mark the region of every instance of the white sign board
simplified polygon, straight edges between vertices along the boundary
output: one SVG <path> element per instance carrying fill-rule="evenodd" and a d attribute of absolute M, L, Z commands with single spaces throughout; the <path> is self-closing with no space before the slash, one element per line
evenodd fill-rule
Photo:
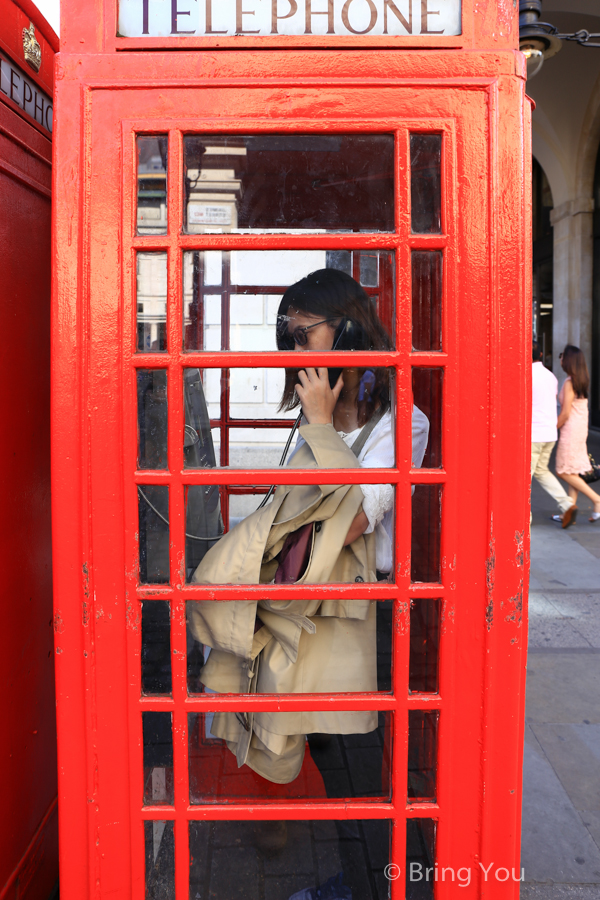
<path fill-rule="evenodd" d="M 417 36 L 450 36 L 461 34 L 461 0 L 120 0 L 118 35 L 125 37 L 170 37 L 179 35 L 197 37 L 257 36 L 272 37 L 284 35 L 345 37 L 382 36 L 404 37 Z"/>
<path fill-rule="evenodd" d="M 25 73 L 6 56 L 0 52 L 0 91 L 20 107 L 26 114 L 40 125 L 47 132 L 51 135 L 53 126 L 53 108 L 52 101 L 38 86 L 35 82 L 29 79 Z"/>

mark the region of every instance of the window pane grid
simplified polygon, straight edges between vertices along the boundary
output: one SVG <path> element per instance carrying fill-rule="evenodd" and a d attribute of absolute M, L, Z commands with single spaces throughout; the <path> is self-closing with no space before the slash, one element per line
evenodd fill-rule
<path fill-rule="evenodd" d="M 145 823 L 174 821 L 175 895 L 186 896 L 189 883 L 189 852 L 187 828 L 188 821 L 223 821 L 255 817 L 281 818 L 334 820 L 351 809 L 356 819 L 391 819 L 397 825 L 392 830 L 392 857 L 403 867 L 406 856 L 406 819 L 438 819 L 440 814 L 436 802 L 415 802 L 409 808 L 398 784 L 393 803 L 356 800 L 286 803 L 276 807 L 258 802 L 191 807 L 189 801 L 187 727 L 187 712 L 203 711 L 208 703 L 225 709 L 231 698 L 187 698 L 185 663 L 185 600 L 207 593 L 223 594 L 219 587 L 182 586 L 183 591 L 176 591 L 184 530 L 183 485 L 216 483 L 218 478 L 224 494 L 246 492 L 240 482 L 240 471 L 252 475 L 255 485 L 259 476 L 252 470 L 237 470 L 238 485 L 232 480 L 223 486 L 223 473 L 210 473 L 210 480 L 190 472 L 181 473 L 183 417 L 181 367 L 221 368 L 225 377 L 230 371 L 222 366 L 226 358 L 229 367 L 249 365 L 249 359 L 228 349 L 229 327 L 222 327 L 220 352 L 184 352 L 181 348 L 181 252 L 185 249 L 294 249 L 300 245 L 361 250 L 366 246 L 399 251 L 444 249 L 448 243 L 444 235 L 410 235 L 410 225 L 397 198 L 396 207 L 396 235 L 290 235 L 220 235 L 185 236 L 178 234 L 182 217 L 182 144 L 180 132 L 169 132 L 169 233 L 168 237 L 138 236 L 131 242 L 135 248 L 169 252 L 168 297 L 168 347 L 160 361 L 138 352 L 131 360 L 135 368 L 157 368 L 169 370 L 169 472 L 146 470 L 135 474 L 134 481 L 144 484 L 144 477 L 169 485 L 169 516 L 171 528 L 171 585 L 160 588 L 160 596 L 172 600 L 171 626 L 173 698 L 140 697 L 139 677 L 136 685 L 139 715 L 142 709 L 173 710 L 174 807 L 143 808 L 142 817 Z M 362 708 L 394 710 L 394 772 L 407 772 L 408 710 L 441 709 L 440 695 L 408 694 L 408 629 L 399 640 L 397 628 L 392 695 L 348 695 L 323 704 L 323 708 L 350 708 L 359 701 Z M 221 430 L 220 465 L 227 465 L 229 427 L 235 424 L 261 428 L 289 426 L 290 421 L 237 419 L 229 414 L 229 396 L 222 393 L 219 417 L 211 419 L 210 426 Z M 438 353 L 434 361 L 429 354 L 411 353 L 404 340 L 396 343 L 397 350 L 385 354 L 385 364 L 395 368 L 398 379 L 406 374 L 407 352 L 412 367 L 446 367 L 447 355 Z M 386 585 L 386 595 L 397 597 L 396 614 L 407 616 L 401 607 L 409 595 L 440 597 L 445 594 L 438 585 L 407 585 L 403 577 L 402 586 Z M 427 477 L 422 470 L 407 471 L 404 465 L 395 470 L 373 470 L 372 475 L 405 486 Z M 284 361 L 279 353 L 248 355 L 255 365 L 281 367 Z M 398 264 L 396 268 L 396 299 L 398 320 L 400 305 L 409 302 Z M 396 531 L 396 545 L 410 545 L 405 522 L 403 531 Z M 404 884 L 391 882 L 391 897 L 404 897 Z M 227 323 L 229 307 L 222 284 L 222 323 Z M 250 294 L 252 286 L 230 285 L 231 293 Z M 136 584 L 138 603 L 151 589 Z M 443 485 L 446 474 L 438 469 L 433 483 Z M 268 708 L 268 694 L 262 702 L 253 696 L 257 708 Z M 241 694 L 233 699 L 241 707 L 250 696 Z M 260 478 L 270 483 L 269 470 L 260 470 Z M 400 141 L 396 139 L 396 163 L 401 158 Z M 362 471 L 355 482 L 368 481 L 367 471 Z M 347 482 L 355 481 L 353 470 L 347 471 Z M 293 588 L 283 589 L 282 596 L 293 594 Z M 276 708 L 285 708 L 285 694 Z M 366 287 L 367 294 L 374 296 L 378 291 Z M 357 259 L 351 272 L 356 279 Z M 403 189 L 397 178 L 397 194 Z M 406 326 L 397 323 L 397 332 Z M 408 136 L 404 129 L 396 135 Z M 397 392 L 403 387 L 397 380 Z"/>

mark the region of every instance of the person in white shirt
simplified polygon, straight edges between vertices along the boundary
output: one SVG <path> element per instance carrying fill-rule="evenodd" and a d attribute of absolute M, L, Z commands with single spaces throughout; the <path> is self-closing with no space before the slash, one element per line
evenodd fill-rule
<path fill-rule="evenodd" d="M 550 471 L 548 465 L 551 454 L 557 439 L 557 400 L 558 382 L 555 376 L 541 361 L 541 351 L 538 343 L 534 340 L 532 356 L 532 433 L 531 474 L 558 505 L 561 515 L 562 528 L 566 528 L 575 522 L 578 510 L 574 502 L 565 491 L 558 480 Z"/>
<path fill-rule="evenodd" d="M 280 409 L 288 412 L 302 405 L 304 423 L 332 424 L 339 437 L 351 448 L 367 422 L 379 411 L 378 419 L 358 456 L 361 466 L 369 468 L 394 467 L 395 458 L 389 370 L 383 368 L 348 367 L 343 369 L 312 368 L 288 369 Z M 391 348 L 391 340 L 379 318 L 375 306 L 358 282 L 344 272 L 331 268 L 315 271 L 287 289 L 280 303 L 277 322 L 277 345 L 280 350 L 386 350 Z M 363 504 L 348 533 L 346 546 L 362 534 L 376 533 L 376 574 L 383 580 L 393 568 L 394 488 L 388 484 L 360 485 L 364 498 Z M 413 405 L 411 412 L 412 426 L 413 467 L 421 467 L 428 441 L 429 422 L 422 411 Z M 299 436 L 295 453 L 304 442 Z"/>

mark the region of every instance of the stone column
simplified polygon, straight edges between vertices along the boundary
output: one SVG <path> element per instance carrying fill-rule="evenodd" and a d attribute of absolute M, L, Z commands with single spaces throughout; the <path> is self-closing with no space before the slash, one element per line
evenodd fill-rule
<path fill-rule="evenodd" d="M 559 354 L 567 342 L 578 346 L 583 350 L 589 367 L 591 362 L 592 282 L 593 260 L 593 217 L 594 201 L 592 197 L 580 197 L 562 204 L 551 211 L 551 221 L 554 231 L 553 294 L 553 369 L 560 381 L 564 376 L 559 360 Z"/>

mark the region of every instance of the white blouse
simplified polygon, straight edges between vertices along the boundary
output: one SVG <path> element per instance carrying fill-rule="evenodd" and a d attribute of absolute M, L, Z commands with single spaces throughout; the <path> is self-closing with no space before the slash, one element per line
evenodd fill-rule
<path fill-rule="evenodd" d="M 383 573 L 389 573 L 393 565 L 394 499 L 394 486 L 387 484 L 368 484 L 360 486 L 364 496 L 363 509 L 369 522 L 365 533 L 376 532 L 376 569 Z M 395 464 L 394 435 L 391 412 L 387 411 L 374 428 L 358 457 L 361 467 L 370 468 L 393 468 Z M 421 466 L 427 446 L 429 433 L 429 421 L 421 410 L 413 405 L 412 420 L 412 459 L 413 467 L 417 468 Z M 350 448 L 362 430 L 358 428 L 349 433 L 337 432 Z M 304 442 L 303 438 L 299 436 L 292 457 Z"/>

